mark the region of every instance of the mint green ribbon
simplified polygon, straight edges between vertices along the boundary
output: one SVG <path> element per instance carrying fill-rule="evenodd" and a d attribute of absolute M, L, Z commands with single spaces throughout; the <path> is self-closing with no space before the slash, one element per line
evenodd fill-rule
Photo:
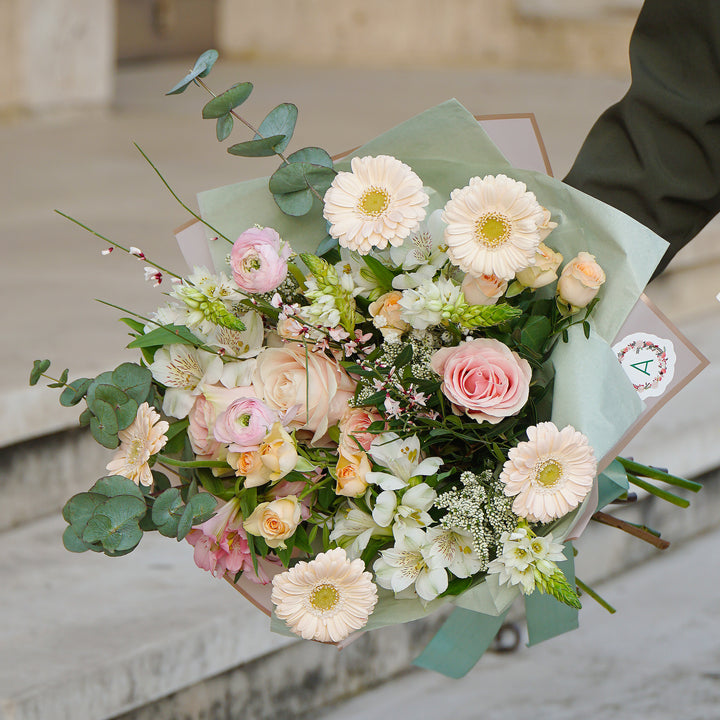
<path fill-rule="evenodd" d="M 627 493 L 629 486 L 626 470 L 616 458 L 600 475 L 598 479 L 598 497 L 597 510 L 601 509 L 619 497 Z"/>

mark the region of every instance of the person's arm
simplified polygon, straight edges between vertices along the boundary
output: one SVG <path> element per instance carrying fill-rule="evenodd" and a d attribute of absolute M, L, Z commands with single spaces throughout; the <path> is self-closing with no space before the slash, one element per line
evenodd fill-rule
<path fill-rule="evenodd" d="M 671 244 L 656 273 L 720 211 L 720 0 L 646 0 L 637 22 L 630 44 L 632 84 L 625 97 L 601 116 L 591 130 L 565 182 L 625 212 L 653 230 Z"/>

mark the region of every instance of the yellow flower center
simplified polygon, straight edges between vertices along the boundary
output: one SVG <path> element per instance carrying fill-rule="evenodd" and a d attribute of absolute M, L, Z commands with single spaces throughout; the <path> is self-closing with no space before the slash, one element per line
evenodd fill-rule
<path fill-rule="evenodd" d="M 340 594 L 335 586 L 328 584 L 320 584 L 314 588 L 309 597 L 309 601 L 313 608 L 319 611 L 326 612 L 333 609 L 338 603 L 340 599 Z"/>
<path fill-rule="evenodd" d="M 535 481 L 546 488 L 550 488 L 556 485 L 562 477 L 563 473 L 562 465 L 555 460 L 549 459 L 539 464 L 536 469 Z"/>
<path fill-rule="evenodd" d="M 128 465 L 136 465 L 140 464 L 140 460 L 144 450 L 145 444 L 142 438 L 138 437 L 134 437 L 128 447 L 126 456 Z"/>
<path fill-rule="evenodd" d="M 512 225 L 507 216 L 494 212 L 483 214 L 475 223 L 475 236 L 478 241 L 491 249 L 495 249 L 503 245 L 510 236 Z"/>
<path fill-rule="evenodd" d="M 362 195 L 358 204 L 358 209 L 367 216 L 373 217 L 377 217 L 383 213 L 388 207 L 390 199 L 390 195 L 385 189 L 373 187 L 366 190 Z"/>

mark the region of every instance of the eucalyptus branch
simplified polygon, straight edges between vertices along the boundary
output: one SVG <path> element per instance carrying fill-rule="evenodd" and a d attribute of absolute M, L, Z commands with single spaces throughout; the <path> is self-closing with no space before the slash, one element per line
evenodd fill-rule
<path fill-rule="evenodd" d="M 248 129 L 260 138 L 265 140 L 265 137 L 250 123 L 232 109 L 228 112 L 235 118 L 245 125 Z M 193 79 L 193 82 L 204 89 L 214 98 L 217 96 L 201 78 L 197 77 Z M 308 183 L 307 187 L 316 198 L 322 202 L 323 202 L 323 198 L 315 188 Z M 282 152 L 275 150 L 275 154 L 286 164 L 290 164 L 288 160 Z"/>
<path fill-rule="evenodd" d="M 231 469 L 227 463 L 223 461 L 214 461 L 210 460 L 204 461 L 180 461 L 162 454 L 158 454 L 157 457 L 158 462 L 164 464 L 184 468 L 216 468 Z"/>

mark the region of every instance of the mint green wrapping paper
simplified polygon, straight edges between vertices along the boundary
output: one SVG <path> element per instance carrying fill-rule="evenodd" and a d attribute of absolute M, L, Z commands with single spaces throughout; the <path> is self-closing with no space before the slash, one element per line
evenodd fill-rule
<path fill-rule="evenodd" d="M 552 419 L 560 428 L 569 423 L 588 437 L 598 459 L 613 446 L 640 414 L 643 405 L 621 368 L 609 345 L 644 289 L 668 244 L 627 215 L 546 175 L 512 168 L 473 117 L 460 103 L 452 99 L 413 118 L 375 138 L 335 164 L 336 170 L 349 170 L 351 156 L 390 154 L 410 165 L 428 187 L 438 192 L 441 207 L 453 189 L 465 186 L 472 176 L 503 173 L 527 184 L 558 225 L 545 242 L 563 255 L 566 262 L 583 250 L 594 254 L 606 273 L 607 280 L 600 292 L 601 301 L 591 317 L 592 333 L 588 341 L 577 327 L 571 329 L 568 343 L 559 343 L 552 357 L 556 369 Z M 299 219 L 283 215 L 276 206 L 264 178 L 203 192 L 198 197 L 202 217 L 232 240 L 254 224 L 271 226 L 290 242 L 295 252 L 313 252 L 327 233 L 319 201 L 309 215 Z M 448 601 L 476 613 L 477 622 L 494 627 L 520 593 L 516 588 L 499 587 L 495 576 L 491 576 L 457 598 L 440 598 L 424 606 L 419 600 L 396 600 L 383 592 L 366 629 L 413 620 L 426 616 Z M 225 268 L 230 245 L 221 239 L 209 241 L 217 270 Z M 553 534 L 558 541 L 565 540 L 581 507 L 554 525 Z M 551 635 L 566 631 L 577 619 L 553 621 Z M 447 630 L 455 636 L 458 625 L 456 619 Z M 540 637 L 543 633 L 535 628 L 531 637 Z M 529 622 L 537 622 L 536 613 L 529 615 Z M 478 628 L 478 638 L 488 634 Z"/>

